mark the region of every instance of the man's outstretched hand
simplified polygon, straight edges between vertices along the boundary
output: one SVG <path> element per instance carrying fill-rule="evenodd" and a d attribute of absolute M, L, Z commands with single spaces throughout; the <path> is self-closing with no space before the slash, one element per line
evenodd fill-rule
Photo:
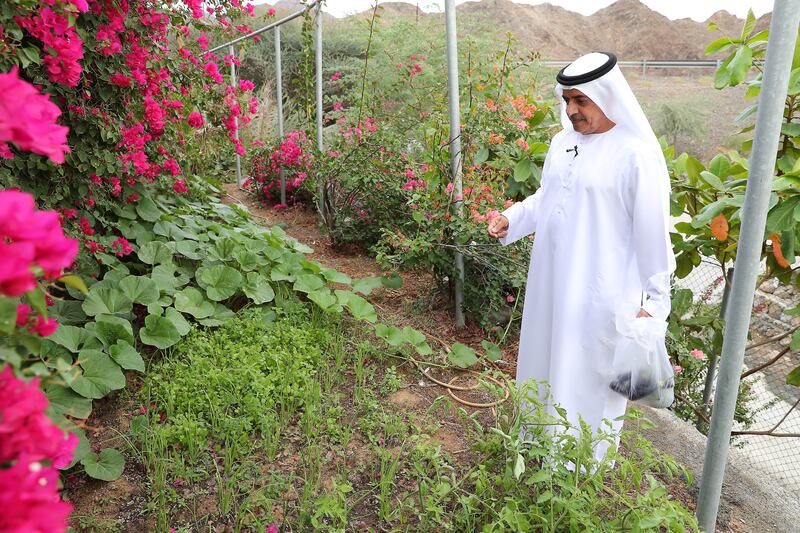
<path fill-rule="evenodd" d="M 504 215 L 499 215 L 491 220 L 488 225 L 488 233 L 491 237 L 498 238 L 502 238 L 506 237 L 508 233 L 509 223 L 508 219 Z"/>

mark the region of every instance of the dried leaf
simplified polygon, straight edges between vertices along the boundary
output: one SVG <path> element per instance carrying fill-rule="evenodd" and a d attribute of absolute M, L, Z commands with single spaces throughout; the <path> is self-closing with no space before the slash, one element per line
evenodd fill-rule
<path fill-rule="evenodd" d="M 773 253 L 777 263 L 781 268 L 789 268 L 789 264 L 783 255 L 781 248 L 781 243 L 780 238 L 777 233 L 772 233 L 769 238 L 771 240 Z"/>
<path fill-rule="evenodd" d="M 726 241 L 728 238 L 729 225 L 725 215 L 720 213 L 720 214 L 713 218 L 710 224 L 711 232 L 714 237 L 719 241 Z"/>

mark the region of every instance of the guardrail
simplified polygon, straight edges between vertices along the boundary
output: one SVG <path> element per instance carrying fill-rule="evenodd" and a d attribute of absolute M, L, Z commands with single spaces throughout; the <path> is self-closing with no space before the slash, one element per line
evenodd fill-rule
<path fill-rule="evenodd" d="M 645 76 L 648 68 L 668 69 L 672 68 L 677 69 L 684 69 L 688 68 L 695 69 L 711 68 L 715 69 L 719 67 L 723 60 L 693 60 L 689 59 L 681 60 L 654 60 L 642 59 L 640 60 L 621 60 L 617 63 L 622 67 L 637 67 L 642 69 L 642 75 Z M 571 60 L 542 60 L 541 64 L 554 67 L 562 67 L 571 63 Z"/>

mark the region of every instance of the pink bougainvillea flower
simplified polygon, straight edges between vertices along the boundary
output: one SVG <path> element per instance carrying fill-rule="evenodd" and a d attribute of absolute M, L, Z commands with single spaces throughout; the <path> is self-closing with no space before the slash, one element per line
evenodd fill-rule
<path fill-rule="evenodd" d="M 31 310 L 29 305 L 21 303 L 17 305 L 17 311 L 16 324 L 19 328 L 25 326 L 28 320 L 28 316 Z"/>
<path fill-rule="evenodd" d="M 111 248 L 115 250 L 117 256 L 121 257 L 125 255 L 132 253 L 133 249 L 129 242 L 124 237 L 120 237 L 112 243 Z"/>
<path fill-rule="evenodd" d="M 701 350 L 697 349 L 695 349 L 690 352 L 691 356 L 698 360 L 704 360 L 706 357 L 705 353 Z"/>
<path fill-rule="evenodd" d="M 677 374 L 682 373 L 683 369 L 680 365 L 675 365 L 674 364 L 673 369 L 676 375 Z"/>
<path fill-rule="evenodd" d="M 51 335 L 55 332 L 58 327 L 56 320 L 52 318 L 46 318 L 42 315 L 38 315 L 36 320 L 36 324 L 30 328 L 32 332 L 42 337 L 46 337 Z"/>
<path fill-rule="evenodd" d="M 512 303 L 515 301 L 515 297 L 513 295 L 509 294 L 506 296 L 506 300 L 508 303 Z"/>
<path fill-rule="evenodd" d="M 131 78 L 117 71 L 109 80 L 114 85 L 121 87 L 132 87 L 132 82 Z"/>
<path fill-rule="evenodd" d="M 49 157 L 52 162 L 64 163 L 64 154 L 70 151 L 66 143 L 68 127 L 57 125 L 56 121 L 62 111 L 50 100 L 49 96 L 41 94 L 33 85 L 19 78 L 15 67 L 8 73 L 0 75 L 0 92 L 3 96 L 0 100 L 0 144 L 13 143 L 21 150 L 29 151 Z"/>
<path fill-rule="evenodd" d="M 330 81 L 338 81 L 341 77 L 342 73 L 338 71 L 337 71 L 330 77 Z"/>
<path fill-rule="evenodd" d="M 30 268 L 35 254 L 35 247 L 29 243 L 15 243 L 7 244 L 0 241 L 0 295 L 16 297 L 36 288 L 36 280 Z"/>
<path fill-rule="evenodd" d="M 189 191 L 189 189 L 187 185 L 184 180 L 175 180 L 173 184 L 173 190 L 177 193 L 185 193 Z"/>
<path fill-rule="evenodd" d="M 15 511 L 0 513 L 0 531 L 31 532 L 64 532 L 68 526 L 67 518 L 72 509 L 72 505 L 60 500 L 58 488 L 58 471 L 54 468 L 45 466 L 24 456 L 9 468 L 0 470 L 0 505 L 4 509 L 11 509 Z"/>
<path fill-rule="evenodd" d="M 194 128 L 199 128 L 203 126 L 204 122 L 203 116 L 198 112 L 192 112 L 188 114 L 187 120 L 188 124 Z"/>

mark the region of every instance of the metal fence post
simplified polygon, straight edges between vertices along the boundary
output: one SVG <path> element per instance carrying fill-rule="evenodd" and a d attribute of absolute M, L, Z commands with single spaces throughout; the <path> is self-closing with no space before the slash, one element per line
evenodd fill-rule
<path fill-rule="evenodd" d="M 457 46 L 456 23 L 456 14 L 454 0 L 445 0 L 445 9 L 448 70 L 448 86 L 449 106 L 451 174 L 454 185 L 455 205 L 458 216 L 463 216 L 462 185 L 462 167 L 461 131 Z M 460 251 L 456 250 L 454 259 L 457 278 L 455 282 L 455 314 L 456 326 L 461 329 L 465 324 L 463 312 L 463 300 L 464 266 L 463 255 Z"/>
<path fill-rule="evenodd" d="M 323 122 L 322 65 L 322 1 L 317 5 L 315 25 L 315 56 L 316 100 L 316 131 L 317 147 L 320 153 L 323 151 Z M 325 221 L 326 217 L 324 198 L 324 185 L 320 179 L 318 179 L 317 188 L 319 214 Z"/>
<path fill-rule="evenodd" d="M 284 134 L 283 111 L 282 71 L 281 54 L 281 47 L 280 26 L 276 26 L 274 32 L 275 63 L 276 83 L 276 106 L 278 135 L 279 143 L 283 141 Z M 286 206 L 286 193 L 285 174 L 282 167 L 280 170 L 280 203 Z"/>
<path fill-rule="evenodd" d="M 762 243 L 774 170 L 794 47 L 800 19 L 800 0 L 774 1 L 761 93 L 759 100 L 749 178 L 741 217 L 742 223 L 729 306 L 727 313 L 729 319 L 726 325 L 716 391 L 707 444 L 697 514 L 701 528 L 709 532 L 714 531 L 730 444 L 730 438 L 751 314 L 756 282 L 759 271 Z"/>
<path fill-rule="evenodd" d="M 703 400 L 704 405 L 708 406 L 710 404 L 711 394 L 715 380 L 717 363 L 719 358 L 717 353 L 709 354 L 709 366 L 704 387 Z M 727 268 L 725 284 L 719 315 L 723 320 L 726 320 L 726 314 L 730 296 L 731 282 L 733 275 L 734 269 L 731 267 Z M 698 419 L 698 427 L 700 423 L 700 419 Z"/>
<path fill-rule="evenodd" d="M 233 43 L 229 47 L 229 54 L 231 57 L 231 84 L 234 88 L 237 82 L 236 78 L 235 49 Z M 241 166 L 241 158 L 237 150 L 236 155 L 236 174 L 237 186 L 241 188 L 243 184 Z M 236 127 L 234 133 L 234 138 L 237 142 L 239 139 L 239 130 L 238 126 L 239 124 L 238 117 L 234 117 L 234 123 Z"/>

